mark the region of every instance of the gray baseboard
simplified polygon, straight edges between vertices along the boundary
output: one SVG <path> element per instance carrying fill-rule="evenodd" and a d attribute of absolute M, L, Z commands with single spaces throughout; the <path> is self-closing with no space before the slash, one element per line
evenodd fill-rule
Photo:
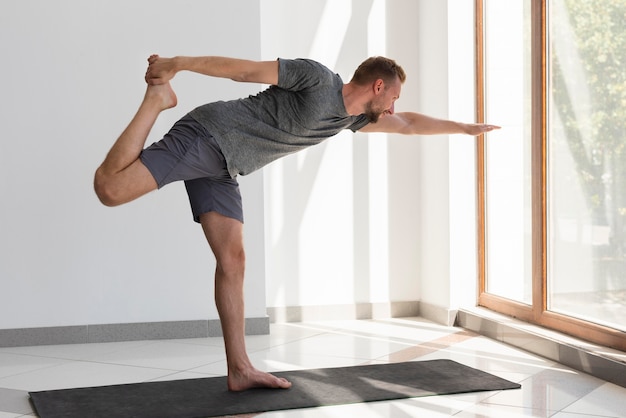
<path fill-rule="evenodd" d="M 220 320 L 210 320 L 175 321 L 140 323 L 110 324 L 32 328 L 12 329 L 0 329 L 0 347 L 93 343 L 148 340 L 218 337 L 222 336 Z M 258 335 L 269 334 L 269 317 L 246 318 L 246 335 Z"/>
<path fill-rule="evenodd" d="M 408 317 L 419 316 L 420 312 L 420 302 L 408 301 L 406 302 L 372 303 L 363 303 L 339 305 L 292 306 L 282 307 L 270 307 L 266 309 L 271 323 L 292 322 L 321 321 L 334 320 L 351 320 L 374 319 L 396 317 Z"/>
<path fill-rule="evenodd" d="M 148 340 L 218 337 L 223 336 L 219 319 L 213 320 L 202 320 L 86 325 L 13 329 L 0 329 L 0 347 L 95 343 Z M 337 320 L 379 319 L 397 317 L 411 317 L 420 316 L 441 324 L 450 325 L 450 317 L 456 312 L 415 301 L 400 301 L 402 302 L 365 303 L 338 305 L 308 306 L 267 307 L 268 317 L 246 318 L 245 331 L 247 335 L 269 335 L 270 323 Z"/>
<path fill-rule="evenodd" d="M 452 309 L 431 304 L 423 302 L 420 302 L 420 317 L 445 326 L 454 326 L 458 312 L 458 309 Z"/>

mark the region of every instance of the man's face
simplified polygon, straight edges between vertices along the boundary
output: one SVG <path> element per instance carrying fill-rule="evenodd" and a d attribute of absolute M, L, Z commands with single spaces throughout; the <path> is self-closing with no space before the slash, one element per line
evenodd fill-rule
<path fill-rule="evenodd" d="M 365 115 L 371 123 L 376 123 L 379 119 L 379 118 L 389 114 L 393 114 L 395 101 L 399 98 L 401 89 L 401 82 L 397 78 L 392 84 L 386 84 L 380 80 L 383 83 L 374 86 L 375 96 L 366 106 Z"/>

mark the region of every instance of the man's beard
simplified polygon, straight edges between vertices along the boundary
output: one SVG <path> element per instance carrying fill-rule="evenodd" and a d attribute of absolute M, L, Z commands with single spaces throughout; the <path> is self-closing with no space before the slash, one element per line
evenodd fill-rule
<path fill-rule="evenodd" d="M 374 109 L 372 102 L 369 102 L 365 110 L 365 115 L 371 124 L 372 123 L 376 123 L 382 115 L 384 112 L 384 110 L 380 110 Z"/>

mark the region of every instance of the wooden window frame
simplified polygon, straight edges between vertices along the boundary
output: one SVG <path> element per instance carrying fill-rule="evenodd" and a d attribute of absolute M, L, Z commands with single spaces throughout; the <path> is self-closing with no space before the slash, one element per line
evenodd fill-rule
<path fill-rule="evenodd" d="M 619 330 L 550 311 L 547 304 L 547 111 L 547 0 L 531 0 L 531 26 L 532 107 L 531 150 L 532 248 L 532 306 L 498 296 L 486 292 L 486 231 L 485 140 L 482 135 L 477 141 L 478 271 L 479 284 L 478 305 L 509 316 L 561 332 L 591 342 L 626 351 L 626 333 Z M 484 24 L 485 0 L 475 0 L 476 82 L 476 96 L 477 121 L 485 122 L 485 39 Z"/>

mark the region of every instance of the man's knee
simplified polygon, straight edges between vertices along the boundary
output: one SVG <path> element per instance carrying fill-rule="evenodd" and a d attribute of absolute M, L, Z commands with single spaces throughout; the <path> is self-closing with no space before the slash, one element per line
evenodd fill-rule
<path fill-rule="evenodd" d="M 216 256 L 217 267 L 222 273 L 228 276 L 236 276 L 243 275 L 245 268 L 246 259 L 244 250 L 241 246 L 236 248 L 232 248 L 227 251 L 223 252 L 217 257 Z"/>
<path fill-rule="evenodd" d="M 101 166 L 96 171 L 94 181 L 94 187 L 96 194 L 101 202 L 107 206 L 117 206 L 131 201 L 153 190 L 157 189 L 157 184 L 155 179 L 145 166 L 138 160 L 134 163 L 120 172 L 114 173 L 110 173 Z"/>
<path fill-rule="evenodd" d="M 239 275 L 242 276 L 245 268 L 246 257 L 244 249 L 242 223 L 236 219 L 223 215 L 216 211 L 210 211 L 200 215 L 200 221 L 209 244 L 216 259 L 218 273 L 235 276 Z"/>
<path fill-rule="evenodd" d="M 121 204 L 118 191 L 111 177 L 106 175 L 100 167 L 96 171 L 94 178 L 94 189 L 97 196 L 101 203 L 105 205 L 110 207 L 115 206 Z"/>

